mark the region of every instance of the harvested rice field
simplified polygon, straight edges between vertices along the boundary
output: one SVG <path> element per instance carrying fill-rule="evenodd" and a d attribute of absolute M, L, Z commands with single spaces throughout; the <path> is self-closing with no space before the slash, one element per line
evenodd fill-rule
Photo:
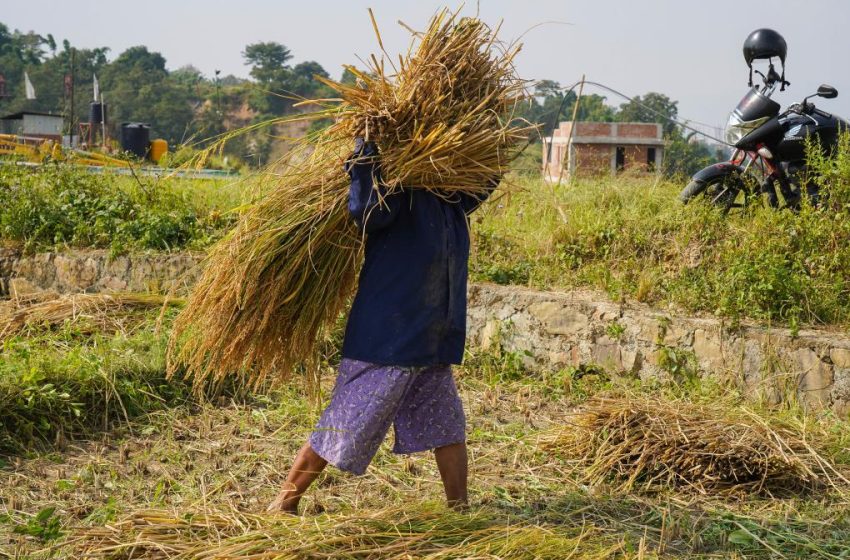
<path fill-rule="evenodd" d="M 157 395 L 157 405 L 128 418 L 121 414 L 74 432 L 3 454 L 0 470 L 0 558 L 272 559 L 281 558 L 847 558 L 850 536 L 850 446 L 847 425 L 827 417 L 813 417 L 796 410 L 768 410 L 740 400 L 733 392 L 709 383 L 680 386 L 641 382 L 588 369 L 541 373 L 525 372 L 517 356 L 500 352 L 470 356 L 456 375 L 467 412 L 471 467 L 471 507 L 462 513 L 446 509 L 433 456 L 427 453 L 407 457 L 393 455 L 387 441 L 364 477 L 353 477 L 329 468 L 302 502 L 302 517 L 263 513 L 284 478 L 295 453 L 308 434 L 332 385 L 333 355 L 325 363 L 320 395 L 306 393 L 295 384 L 266 395 L 223 396 L 212 403 L 198 404 L 187 386 Z M 147 320 L 121 324 L 87 320 L 77 332 L 72 318 L 59 327 L 49 321 L 7 340 L 2 350 L 5 367 L 29 367 L 19 353 L 25 344 L 30 355 L 47 352 L 93 362 L 97 346 L 123 347 L 139 378 L 143 360 L 149 363 L 147 392 L 152 396 L 164 377 L 165 334 L 155 334 L 158 321 L 167 328 L 172 312 L 159 321 L 159 310 L 148 310 Z M 712 484 L 711 472 L 741 472 L 731 457 L 697 461 L 699 445 L 715 446 L 711 452 L 722 456 L 723 437 L 730 438 L 728 449 L 745 461 L 763 464 L 761 485 L 750 479 Z M 120 379 L 126 365 L 102 363 L 85 374 Z M 112 384 L 95 389 L 117 401 L 133 403 L 128 387 Z M 687 463 L 701 465 L 684 484 L 667 474 Z M 575 439 L 591 426 L 594 438 Z M 629 439 L 629 426 L 643 438 Z M 99 307 L 108 315 L 117 308 Z"/>

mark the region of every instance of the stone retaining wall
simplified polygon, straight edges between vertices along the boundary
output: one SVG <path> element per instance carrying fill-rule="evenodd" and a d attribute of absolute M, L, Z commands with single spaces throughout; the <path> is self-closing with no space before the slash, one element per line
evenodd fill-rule
<path fill-rule="evenodd" d="M 842 333 L 805 329 L 795 334 L 787 329 L 768 329 L 755 325 L 731 327 L 714 318 L 681 317 L 636 304 L 617 304 L 602 300 L 597 294 L 543 292 L 514 287 L 473 284 L 470 288 L 469 331 L 471 344 L 522 353 L 529 366 L 566 367 L 593 364 L 618 372 L 642 377 L 669 376 L 676 366 L 697 375 L 711 375 L 733 381 L 747 394 L 775 403 L 794 397 L 814 411 L 830 408 L 843 417 L 850 415 L 850 337 Z"/>
<path fill-rule="evenodd" d="M 198 270 L 196 266 L 204 256 L 200 253 L 150 254 L 110 257 L 106 251 L 73 251 L 61 253 L 41 253 L 29 256 L 22 256 L 12 251 L 0 251 L 0 298 L 14 291 L 50 290 L 62 293 L 88 292 L 93 293 L 105 291 L 120 292 L 151 292 L 164 293 L 175 288 L 177 293 L 184 294 L 197 278 Z"/>
<path fill-rule="evenodd" d="M 819 330 L 805 330 L 795 334 L 786 329 L 767 329 L 753 324 L 732 328 L 717 319 L 678 316 L 636 304 L 615 304 L 596 294 L 543 292 L 514 287 L 478 284 L 470 286 L 468 318 L 469 342 L 474 346 L 519 353 L 531 368 L 544 369 L 595 364 L 623 374 L 641 376 L 669 376 L 674 368 L 702 375 L 719 376 L 738 384 L 745 393 L 774 402 L 795 397 L 814 410 L 830 408 L 843 417 L 850 415 L 850 335 Z M 49 290 L 64 292 L 130 291 L 185 293 L 197 277 L 200 254 L 165 254 L 122 256 L 110 259 L 107 253 L 99 251 L 37 254 L 23 257 L 8 251 L 0 253 L 0 297 L 14 291 Z"/>

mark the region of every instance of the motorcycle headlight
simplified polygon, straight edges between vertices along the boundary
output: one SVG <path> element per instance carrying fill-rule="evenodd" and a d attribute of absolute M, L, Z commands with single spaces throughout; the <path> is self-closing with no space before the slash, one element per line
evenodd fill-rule
<path fill-rule="evenodd" d="M 727 124 L 726 133 L 726 141 L 735 146 L 742 138 L 768 121 L 769 117 L 760 118 L 753 121 L 743 121 L 734 111 L 730 116 Z"/>

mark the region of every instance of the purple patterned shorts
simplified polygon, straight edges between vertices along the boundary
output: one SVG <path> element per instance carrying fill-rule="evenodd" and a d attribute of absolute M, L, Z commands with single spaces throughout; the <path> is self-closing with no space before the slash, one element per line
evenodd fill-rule
<path fill-rule="evenodd" d="M 358 475 L 365 472 L 393 423 L 395 432 L 394 454 L 408 454 L 465 442 L 465 415 L 454 381 L 450 366 L 415 368 L 377 365 L 343 358 L 329 406 L 324 411 L 309 441 L 314 451 L 334 466 Z"/>

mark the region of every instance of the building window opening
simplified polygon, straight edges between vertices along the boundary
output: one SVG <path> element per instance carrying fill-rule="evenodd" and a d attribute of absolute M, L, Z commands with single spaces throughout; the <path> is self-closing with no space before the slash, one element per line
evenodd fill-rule
<path fill-rule="evenodd" d="M 616 149 L 616 166 L 615 168 L 617 172 L 624 170 L 625 166 L 625 147 L 619 145 Z"/>
<path fill-rule="evenodd" d="M 650 147 L 647 151 L 647 159 L 646 163 L 647 165 L 647 170 L 651 172 L 656 170 L 656 147 Z"/>

